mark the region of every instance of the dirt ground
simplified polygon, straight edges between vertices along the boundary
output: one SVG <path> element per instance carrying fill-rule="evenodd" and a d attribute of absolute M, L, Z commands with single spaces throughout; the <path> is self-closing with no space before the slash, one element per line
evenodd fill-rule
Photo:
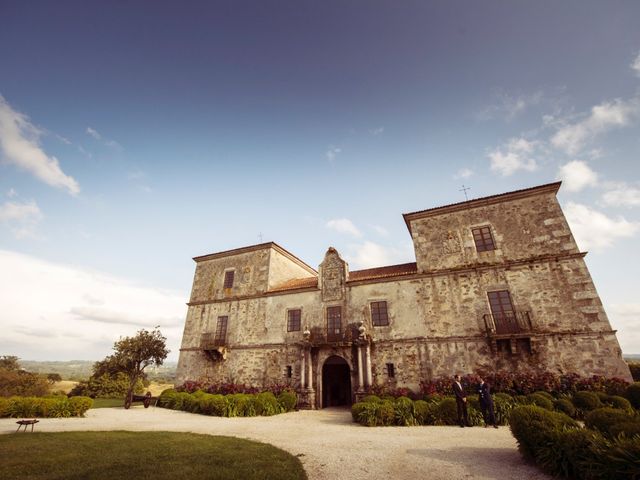
<path fill-rule="evenodd" d="M 331 479 L 348 479 L 353 480 L 423 478 L 435 480 L 474 479 L 518 479 L 545 480 L 550 478 L 539 471 L 535 466 L 525 463 L 517 450 L 515 440 L 506 426 L 499 429 L 444 427 L 383 427 L 369 428 L 352 423 L 349 410 L 339 409 L 293 412 L 270 417 L 232 418 L 211 417 L 152 407 L 148 409 L 138 405 L 127 411 L 121 408 L 108 408 L 88 410 L 86 418 L 41 419 L 35 430 L 43 432 L 64 431 L 98 431 L 119 430 L 142 431 L 176 431 L 240 437 L 268 443 L 281 448 L 300 458 L 310 480 Z M 15 419 L 0 419 L 0 433 L 9 434 L 16 431 Z"/>

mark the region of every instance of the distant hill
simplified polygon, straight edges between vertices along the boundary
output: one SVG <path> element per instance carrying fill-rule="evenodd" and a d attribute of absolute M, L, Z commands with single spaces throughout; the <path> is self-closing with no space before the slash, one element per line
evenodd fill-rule
<path fill-rule="evenodd" d="M 73 380 L 77 381 L 86 379 L 91 375 L 93 365 L 96 361 L 73 360 L 69 361 L 34 361 L 21 359 L 19 362 L 21 367 L 28 371 L 45 374 L 52 373 L 59 373 L 64 380 Z M 146 371 L 151 380 L 160 380 L 172 383 L 175 377 L 177 362 L 165 362 L 162 366 L 157 368 L 147 367 Z"/>

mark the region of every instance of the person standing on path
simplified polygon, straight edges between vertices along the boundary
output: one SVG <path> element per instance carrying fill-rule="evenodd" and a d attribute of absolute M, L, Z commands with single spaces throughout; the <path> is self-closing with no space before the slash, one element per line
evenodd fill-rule
<path fill-rule="evenodd" d="M 470 426 L 468 421 L 467 404 L 467 400 L 466 395 L 461 383 L 460 375 L 454 375 L 454 381 L 452 386 L 456 401 L 457 409 L 457 414 L 460 427 Z"/>
<path fill-rule="evenodd" d="M 481 377 L 480 382 L 478 387 L 479 401 L 486 429 L 490 423 L 496 430 L 498 427 L 496 423 L 493 400 L 491 394 L 490 387 Z"/>

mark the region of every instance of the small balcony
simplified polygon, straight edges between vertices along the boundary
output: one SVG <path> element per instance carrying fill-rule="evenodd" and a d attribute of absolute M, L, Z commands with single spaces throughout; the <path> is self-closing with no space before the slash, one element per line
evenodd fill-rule
<path fill-rule="evenodd" d="M 515 311 L 513 312 L 506 312 L 498 315 L 490 314 L 483 315 L 486 330 L 488 336 L 492 336 L 525 334 L 533 331 L 530 311 Z"/>
<path fill-rule="evenodd" d="M 226 337 L 217 336 L 213 333 L 202 333 L 201 339 L 200 346 L 202 350 L 208 351 L 213 350 L 217 350 L 221 347 L 225 347 L 227 344 Z"/>
<path fill-rule="evenodd" d="M 340 345 L 351 344 L 354 340 L 358 338 L 358 330 L 352 325 L 348 325 L 345 327 L 327 328 L 315 327 L 310 330 L 311 334 L 310 341 L 313 345 Z"/>

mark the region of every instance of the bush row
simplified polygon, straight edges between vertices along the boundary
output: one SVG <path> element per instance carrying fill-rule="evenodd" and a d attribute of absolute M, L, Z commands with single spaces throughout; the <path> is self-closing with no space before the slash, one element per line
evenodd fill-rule
<path fill-rule="evenodd" d="M 257 394 L 264 391 L 269 391 L 278 396 L 285 391 L 294 392 L 294 389 L 289 384 L 271 384 L 264 388 L 259 387 L 246 384 L 241 384 L 229 382 L 209 383 L 188 380 L 181 385 L 176 387 L 176 391 L 181 392 L 193 393 L 200 390 L 207 393 L 225 395 L 242 393 L 245 394 Z"/>
<path fill-rule="evenodd" d="M 490 384 L 493 392 L 502 392 L 513 396 L 520 395 L 527 395 L 539 391 L 551 392 L 555 397 L 564 394 L 570 394 L 577 391 L 584 391 L 603 392 L 610 395 L 625 396 L 631 401 L 629 389 L 630 384 L 624 380 L 617 378 L 609 378 L 601 376 L 582 377 L 576 374 L 569 374 L 559 375 L 548 372 L 534 374 L 532 373 L 514 372 L 486 374 L 481 373 L 475 374 L 469 374 L 462 377 L 461 384 L 469 391 L 479 384 L 480 375 Z M 447 395 L 451 393 L 451 377 L 440 377 L 430 381 L 422 383 L 419 396 L 435 394 Z M 635 395 L 640 402 L 640 382 L 635 382 Z M 640 409 L 640 403 L 635 407 Z"/>
<path fill-rule="evenodd" d="M 241 393 L 225 395 L 217 394 L 212 394 L 199 390 L 192 393 L 182 392 L 173 389 L 169 389 L 162 392 L 159 399 L 158 405 L 164 408 L 214 416 L 234 417 L 267 416 L 292 411 L 297 403 L 297 397 L 295 393 L 287 391 L 281 392 L 277 397 L 271 392 L 263 392 L 255 394 L 245 394 Z"/>
<path fill-rule="evenodd" d="M 84 416 L 85 412 L 92 407 L 93 402 L 92 398 L 79 396 L 69 398 L 65 396 L 55 396 L 53 397 L 20 397 L 0 398 L 0 417 L 26 418 L 31 417 L 55 417 L 53 418 L 63 417 Z"/>
<path fill-rule="evenodd" d="M 437 395 L 428 395 L 422 400 L 413 401 L 407 397 L 400 397 L 368 395 L 362 401 L 352 406 L 352 414 L 354 421 L 367 426 L 410 425 L 457 425 L 457 409 L 454 397 Z M 518 395 L 514 397 L 504 393 L 493 394 L 496 422 L 501 425 L 507 425 L 511 410 L 517 406 L 530 405 L 561 413 L 573 418 L 584 419 L 589 412 L 606 407 L 632 416 L 636 415 L 629 401 L 622 397 L 586 391 L 575 392 L 572 396 L 565 396 L 557 399 L 547 392 L 540 391 L 525 395 Z M 468 396 L 467 403 L 469 420 L 472 426 L 484 424 L 478 397 Z"/>
<path fill-rule="evenodd" d="M 407 397 L 394 398 L 389 396 L 381 397 L 370 395 L 352 406 L 352 416 L 354 421 L 366 426 L 387 426 L 440 425 L 458 425 L 456 399 L 452 397 L 431 396 L 424 400 L 418 400 L 414 401 Z M 495 395 L 494 400 L 497 424 L 505 425 L 510 411 L 516 404 L 513 398 L 506 395 Z M 473 426 L 479 426 L 484 424 L 479 403 L 476 398 L 468 398 L 468 415 L 469 423 Z"/>
<path fill-rule="evenodd" d="M 583 428 L 574 420 L 562 413 L 550 411 L 534 405 L 519 406 L 511 411 L 509 421 L 511 430 L 517 441 L 519 449 L 524 456 L 534 461 L 550 475 L 589 480 L 609 480 L 640 478 L 640 419 L 637 414 L 627 410 L 608 408 L 595 409 L 586 415 L 585 422 L 587 428 Z"/>

